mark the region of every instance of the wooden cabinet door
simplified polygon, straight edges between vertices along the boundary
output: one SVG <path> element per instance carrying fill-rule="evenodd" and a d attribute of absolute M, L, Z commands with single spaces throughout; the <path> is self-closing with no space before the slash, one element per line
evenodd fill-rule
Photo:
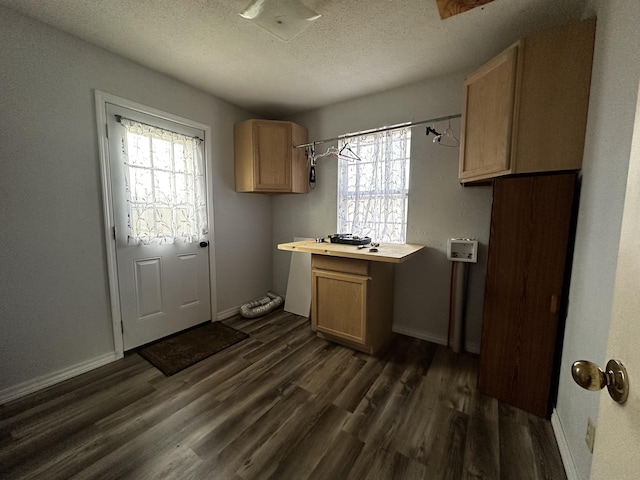
<path fill-rule="evenodd" d="M 461 132 L 460 167 L 459 176 L 461 180 L 472 178 L 486 178 L 508 172 L 510 168 L 514 102 L 516 86 L 516 66 L 519 46 L 515 45 L 493 59 L 466 79 L 464 83 L 463 96 L 463 122 Z"/>
<path fill-rule="evenodd" d="M 502 178 L 494 180 L 494 189 L 481 345 L 479 387 L 483 393 L 540 416 L 548 416 L 550 389 L 552 384 L 560 309 L 559 304 L 563 296 L 566 261 L 571 231 L 576 173 L 554 175 Z"/>
<path fill-rule="evenodd" d="M 268 120 L 259 120 L 251 119 L 234 125 L 235 186 L 237 192 L 280 193 L 308 193 L 308 167 L 304 149 L 293 146 L 307 144 L 308 134 L 307 129 L 291 122 Z"/>
<path fill-rule="evenodd" d="M 312 269 L 312 326 L 319 332 L 328 334 L 360 344 L 366 344 L 367 292 L 369 277 L 340 272 Z"/>
<path fill-rule="evenodd" d="M 253 129 L 254 161 L 254 186 L 256 190 L 279 191 L 291 191 L 291 162 L 293 145 L 291 124 L 287 122 L 261 121 L 255 121 Z"/>
<path fill-rule="evenodd" d="M 517 174 L 576 170 L 581 168 L 588 109 L 595 28 L 595 19 L 589 19 L 521 40 L 470 75 L 464 82 L 459 179 L 463 183 L 485 180 L 499 176 Z"/>

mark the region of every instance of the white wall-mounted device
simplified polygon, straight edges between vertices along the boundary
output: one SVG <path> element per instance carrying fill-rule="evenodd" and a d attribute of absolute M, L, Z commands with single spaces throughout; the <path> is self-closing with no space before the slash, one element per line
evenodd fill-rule
<path fill-rule="evenodd" d="M 464 238 L 452 238 L 448 240 L 447 249 L 447 259 L 451 261 L 477 263 L 477 257 L 478 241 Z"/>

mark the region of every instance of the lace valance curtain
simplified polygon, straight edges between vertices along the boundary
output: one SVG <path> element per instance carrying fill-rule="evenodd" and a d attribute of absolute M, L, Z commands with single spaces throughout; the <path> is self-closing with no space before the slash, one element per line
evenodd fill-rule
<path fill-rule="evenodd" d="M 348 142 L 350 149 L 362 160 L 356 161 L 339 158 L 338 179 L 338 232 L 370 237 L 377 242 L 406 243 L 406 233 L 410 159 L 410 128 L 401 129 L 364 135 L 340 141 L 339 149 Z"/>
<path fill-rule="evenodd" d="M 127 119 L 121 117 L 120 121 L 126 131 L 123 137 L 122 151 L 125 167 L 125 181 L 128 211 L 128 243 L 140 245 L 149 244 L 166 244 L 181 242 L 189 243 L 206 239 L 208 232 L 206 202 L 206 188 L 201 141 L 198 137 L 191 137 Z"/>

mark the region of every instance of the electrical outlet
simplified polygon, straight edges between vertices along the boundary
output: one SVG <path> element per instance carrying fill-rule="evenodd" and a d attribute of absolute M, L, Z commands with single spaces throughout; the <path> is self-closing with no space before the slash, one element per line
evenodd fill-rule
<path fill-rule="evenodd" d="M 592 418 L 588 418 L 587 429 L 585 439 L 587 445 L 591 453 L 593 453 L 595 437 L 595 432 L 596 428 L 591 419 Z"/>

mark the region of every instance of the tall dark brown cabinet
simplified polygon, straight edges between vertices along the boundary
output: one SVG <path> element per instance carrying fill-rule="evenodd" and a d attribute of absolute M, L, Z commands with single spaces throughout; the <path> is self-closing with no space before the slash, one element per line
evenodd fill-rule
<path fill-rule="evenodd" d="M 494 187 L 481 345 L 479 385 L 480 391 L 504 402 L 543 417 L 548 416 L 555 357 L 568 251 L 573 241 L 572 224 L 577 173 L 498 178 L 494 180 Z"/>

